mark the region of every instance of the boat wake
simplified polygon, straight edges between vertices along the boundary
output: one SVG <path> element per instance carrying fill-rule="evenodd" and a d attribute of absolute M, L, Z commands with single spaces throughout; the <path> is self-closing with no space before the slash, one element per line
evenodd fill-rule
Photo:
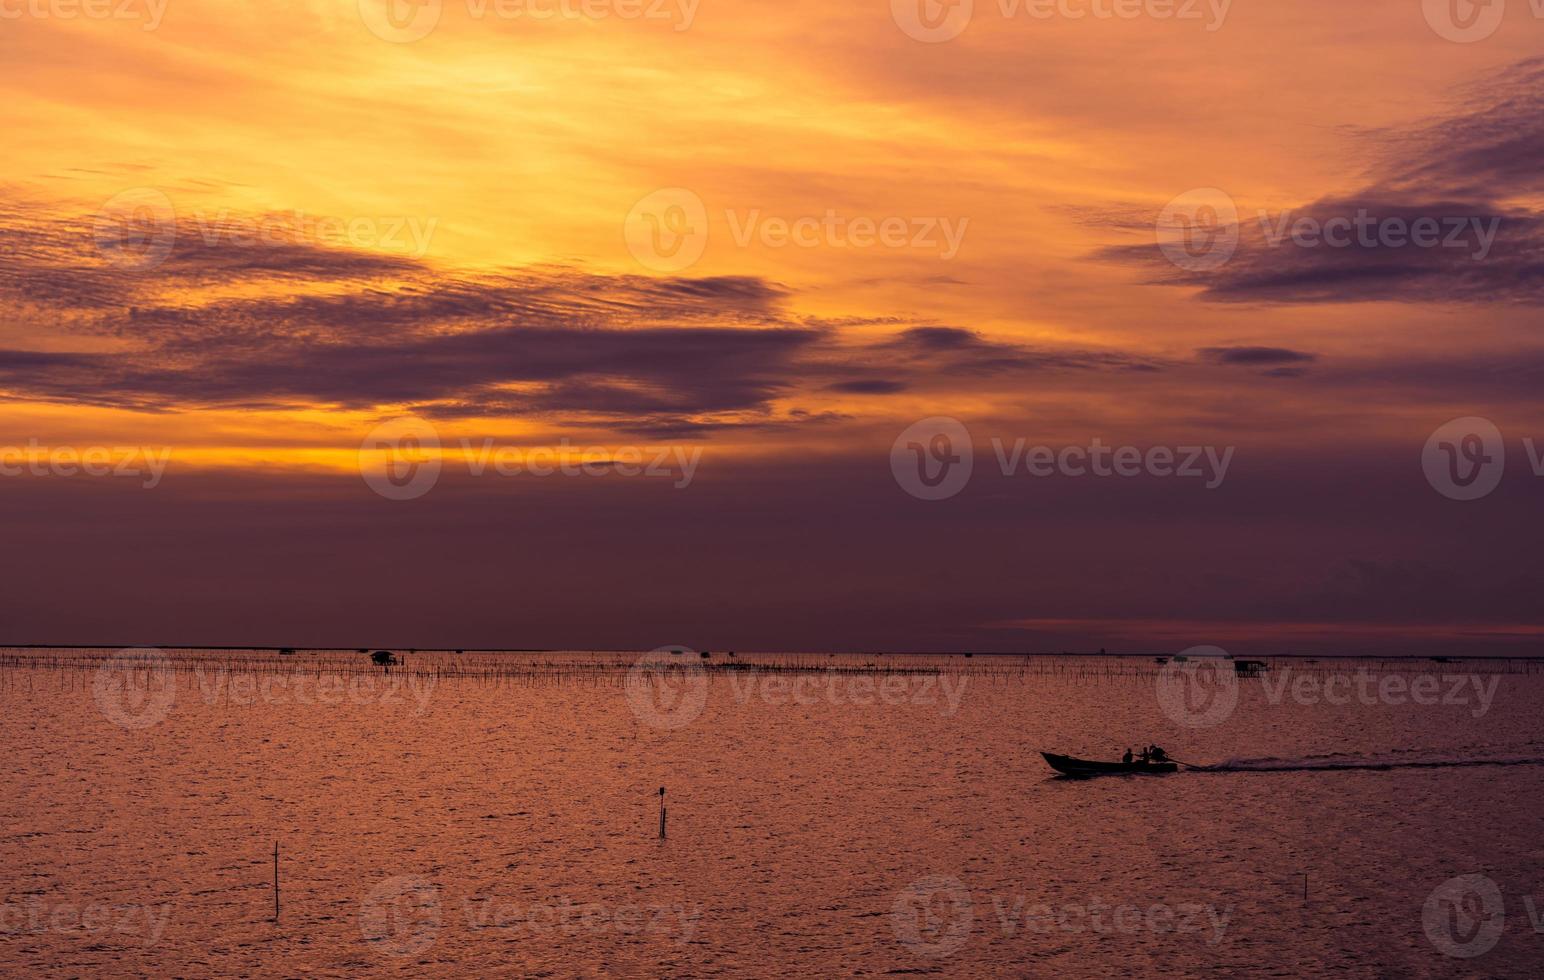
<path fill-rule="evenodd" d="M 1215 764 L 1190 766 L 1192 771 L 1207 772 L 1292 772 L 1317 771 L 1419 769 L 1493 766 L 1498 767 L 1544 765 L 1544 757 L 1532 756 L 1476 757 L 1434 756 L 1424 758 L 1392 755 L 1354 755 L 1337 753 L 1299 758 L 1282 758 L 1274 757 L 1229 759 Z"/>

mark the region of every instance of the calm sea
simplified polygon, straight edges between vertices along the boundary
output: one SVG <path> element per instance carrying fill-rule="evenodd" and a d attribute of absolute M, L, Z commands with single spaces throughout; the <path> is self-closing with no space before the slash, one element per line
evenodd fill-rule
<path fill-rule="evenodd" d="M 1516 662 L 1273 660 L 1258 677 L 1226 660 L 838 656 L 410 653 L 388 671 L 355 651 L 241 652 L 0 651 L 4 791 L 0 798 L 0 971 L 7 975 L 800 976 L 1168 975 L 1537 976 L 1544 959 L 1544 667 Z M 1055 778 L 1041 750 L 1106 760 L 1149 742 L 1198 767 L 1169 776 Z"/>

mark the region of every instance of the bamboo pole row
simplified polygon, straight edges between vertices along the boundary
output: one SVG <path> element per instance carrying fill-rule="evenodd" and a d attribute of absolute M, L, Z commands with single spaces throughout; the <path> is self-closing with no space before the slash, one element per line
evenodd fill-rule
<path fill-rule="evenodd" d="M 386 667 L 373 663 L 366 650 L 319 649 L 287 651 L 226 648 L 178 648 L 123 650 L 99 648 L 0 648 L 0 687 L 38 671 L 56 671 L 66 675 L 112 668 L 137 676 L 169 671 L 221 676 L 249 674 L 316 678 L 383 674 L 443 681 L 472 680 L 517 683 L 553 680 L 604 683 L 621 682 L 639 663 L 639 654 L 616 652 L 497 652 L 411 651 L 397 653 L 398 662 Z M 663 673 L 766 673 L 770 672 L 864 674 L 966 674 L 983 681 L 1009 681 L 1030 677 L 1053 677 L 1076 681 L 1149 680 L 1165 666 L 1157 657 L 1097 657 L 1051 654 L 1001 656 L 841 654 L 683 654 L 653 654 L 646 669 Z M 1267 672 L 1289 670 L 1295 674 L 1325 674 L 1364 671 L 1377 674 L 1410 673 L 1439 674 L 1465 673 L 1544 674 L 1544 659 L 1336 658 L 1266 658 Z"/>

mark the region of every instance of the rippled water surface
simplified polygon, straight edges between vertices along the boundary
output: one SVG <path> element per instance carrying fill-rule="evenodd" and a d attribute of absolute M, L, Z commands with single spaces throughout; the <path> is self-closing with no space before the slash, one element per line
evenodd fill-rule
<path fill-rule="evenodd" d="M 1138 972 L 1535 977 L 1544 958 L 1544 815 L 1544 676 L 1529 664 L 1273 662 L 1263 677 L 1185 677 L 1147 660 L 739 656 L 734 662 L 664 653 L 639 670 L 626 655 L 412 654 L 389 674 L 356 653 L 144 653 L 127 662 L 108 651 L 16 652 L 0 664 L 5 790 L 0 802 L 0 970 L 9 975 L 941 975 L 1123 976 Z M 1149 740 L 1206 769 L 1159 777 L 1054 778 L 1040 750 L 1107 759 Z M 274 923 L 273 845 L 279 844 L 280 918 Z M 666 787 L 668 837 L 659 839 L 660 787 Z"/>

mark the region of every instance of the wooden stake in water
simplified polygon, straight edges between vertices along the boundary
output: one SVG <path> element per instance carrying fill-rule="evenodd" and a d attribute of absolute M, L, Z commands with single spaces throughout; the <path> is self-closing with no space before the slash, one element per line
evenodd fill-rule
<path fill-rule="evenodd" d="M 275 923 L 279 922 L 280 908 L 279 881 L 279 846 L 276 840 L 274 844 L 273 864 L 274 918 Z"/>
<path fill-rule="evenodd" d="M 666 810 L 664 802 L 666 789 L 662 786 L 659 791 L 660 801 L 659 838 L 666 839 Z"/>

